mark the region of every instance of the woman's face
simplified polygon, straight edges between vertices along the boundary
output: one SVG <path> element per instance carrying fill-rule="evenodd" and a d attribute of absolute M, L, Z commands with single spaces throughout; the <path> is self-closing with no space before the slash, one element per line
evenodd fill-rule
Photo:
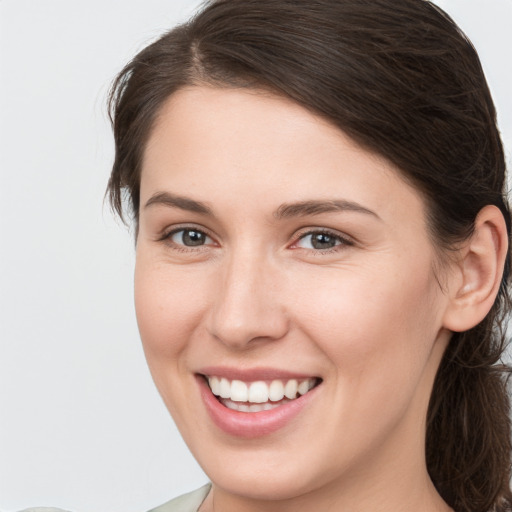
<path fill-rule="evenodd" d="M 449 336 L 442 323 L 448 300 L 435 276 L 436 256 L 426 228 L 424 204 L 419 194 L 402 180 L 391 164 L 357 146 L 338 129 L 290 101 L 257 91 L 194 87 L 176 92 L 162 109 L 147 146 L 143 163 L 135 287 L 136 310 L 144 349 L 156 385 L 190 449 L 214 483 L 229 493 L 280 500 L 342 483 L 344 488 L 387 478 L 407 480 L 407 470 L 423 466 L 425 417 L 433 379 Z"/>

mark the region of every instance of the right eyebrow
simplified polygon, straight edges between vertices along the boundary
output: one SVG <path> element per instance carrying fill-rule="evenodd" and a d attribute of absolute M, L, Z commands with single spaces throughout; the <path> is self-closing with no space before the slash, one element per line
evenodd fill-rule
<path fill-rule="evenodd" d="M 181 196 L 175 195 L 168 192 L 158 192 L 151 196 L 149 200 L 144 204 L 144 209 L 156 205 L 162 205 L 167 207 L 176 208 L 204 215 L 211 216 L 213 215 L 211 208 L 204 203 Z"/>

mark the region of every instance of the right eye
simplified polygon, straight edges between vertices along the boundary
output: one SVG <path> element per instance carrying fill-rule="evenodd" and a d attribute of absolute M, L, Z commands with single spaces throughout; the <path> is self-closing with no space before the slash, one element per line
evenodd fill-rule
<path fill-rule="evenodd" d="M 192 247 L 197 247 L 213 243 L 213 240 L 205 233 L 197 229 L 189 228 L 182 228 L 169 233 L 166 238 L 175 244 L 179 246 Z"/>

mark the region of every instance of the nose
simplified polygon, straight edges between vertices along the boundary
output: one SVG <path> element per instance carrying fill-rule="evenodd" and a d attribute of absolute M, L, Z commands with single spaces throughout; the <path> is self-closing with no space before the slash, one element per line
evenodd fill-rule
<path fill-rule="evenodd" d="M 246 253 L 235 254 L 224 263 L 218 277 L 218 288 L 215 292 L 208 322 L 210 334 L 225 345 L 232 349 L 242 350 L 254 345 L 256 341 L 262 342 L 281 339 L 289 329 L 289 322 L 287 313 L 284 306 L 284 295 L 279 283 L 280 279 L 278 269 L 270 262 L 254 254 L 250 255 Z"/>

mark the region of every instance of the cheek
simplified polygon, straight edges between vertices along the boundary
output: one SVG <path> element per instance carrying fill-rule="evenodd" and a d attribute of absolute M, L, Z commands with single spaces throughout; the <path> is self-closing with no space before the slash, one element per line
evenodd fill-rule
<path fill-rule="evenodd" d="M 433 284 L 423 271 L 419 279 L 385 279 L 374 275 L 345 277 L 342 282 L 331 280 L 317 286 L 315 290 L 301 306 L 300 316 L 304 319 L 303 330 L 308 329 L 308 337 L 314 340 L 330 362 L 329 382 L 325 383 L 332 392 L 332 414 L 334 418 L 331 436 L 336 439 L 336 432 L 342 432 L 369 455 L 403 418 L 421 418 L 425 414 L 431 389 L 431 350 L 437 334 L 435 305 Z M 348 447 L 341 443 L 331 448 L 341 456 Z"/>
<path fill-rule="evenodd" d="M 429 270 L 430 266 L 426 263 L 398 272 L 389 272 L 389 266 L 382 265 L 387 271 L 379 272 L 378 265 L 368 272 L 334 272 L 329 276 L 316 280 L 316 286 L 307 296 L 307 300 L 299 304 L 297 318 L 302 318 L 303 327 L 336 367 L 340 379 L 358 381 L 363 385 L 379 387 L 384 384 L 389 388 L 417 378 L 427 361 L 440 324 L 437 299 L 437 283 Z"/>
<path fill-rule="evenodd" d="M 186 272 L 169 272 L 169 268 L 163 263 L 154 262 L 143 255 L 138 255 L 135 270 L 135 305 L 138 325 L 142 341 L 148 362 L 152 367 L 157 361 L 166 362 L 176 358 L 186 347 L 186 343 L 200 318 L 203 307 L 201 302 L 202 298 L 192 278 L 188 279 Z"/>
<path fill-rule="evenodd" d="M 135 305 L 138 325 L 145 355 L 153 380 L 163 400 L 181 431 L 184 431 L 182 413 L 190 408 L 188 391 L 191 382 L 191 376 L 187 364 L 190 341 L 200 321 L 204 307 L 201 303 L 200 289 L 193 285 L 196 281 L 183 270 L 172 271 L 165 262 L 157 262 L 138 251 L 135 270 Z"/>

